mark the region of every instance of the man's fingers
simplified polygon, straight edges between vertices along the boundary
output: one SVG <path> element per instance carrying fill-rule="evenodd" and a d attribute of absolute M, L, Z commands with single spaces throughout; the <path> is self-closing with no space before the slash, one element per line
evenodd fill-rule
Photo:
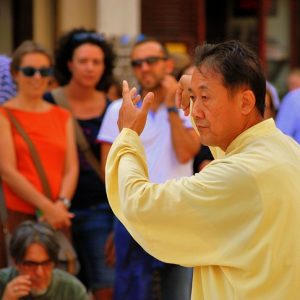
<path fill-rule="evenodd" d="M 175 103 L 177 107 L 180 107 L 181 105 L 182 100 L 182 96 L 183 90 L 180 85 L 178 85 L 176 90 L 175 97 Z"/>
<path fill-rule="evenodd" d="M 180 78 L 179 83 L 176 92 L 175 100 L 177 106 L 184 110 L 186 116 L 188 112 L 190 105 L 190 98 L 191 82 L 192 76 L 190 75 L 184 75 Z"/>
<path fill-rule="evenodd" d="M 137 90 L 134 86 L 130 91 L 131 100 L 132 99 L 134 99 L 137 95 Z"/>
<path fill-rule="evenodd" d="M 131 103 L 131 98 L 128 82 L 125 80 L 123 80 L 123 88 L 122 90 L 123 102 L 126 101 L 124 102 L 128 102 L 130 101 Z"/>
<path fill-rule="evenodd" d="M 129 104 L 129 103 L 133 103 L 133 105 L 134 105 L 140 101 L 141 97 L 138 93 L 137 95 L 137 91 L 136 87 L 134 87 L 131 89 L 129 89 L 129 86 L 127 81 L 125 79 L 123 82 L 123 91 L 122 93 L 123 97 L 123 101 L 124 101 Z"/>
<path fill-rule="evenodd" d="M 182 75 L 179 81 L 179 82 L 182 86 L 189 87 L 191 83 L 192 77 L 192 75 L 185 74 L 183 75 Z"/>
<path fill-rule="evenodd" d="M 137 91 L 136 87 L 133 87 L 130 91 L 130 96 L 133 104 L 135 105 L 140 101 L 141 97 L 137 92 Z"/>
<path fill-rule="evenodd" d="M 133 104 L 135 105 L 141 100 L 141 96 L 139 95 L 138 95 L 133 99 L 132 100 Z"/>
<path fill-rule="evenodd" d="M 123 93 L 128 93 L 129 91 L 129 86 L 127 81 L 125 80 L 123 80 L 123 87 L 122 85 L 123 89 Z"/>
<path fill-rule="evenodd" d="M 154 99 L 154 94 L 152 92 L 148 92 L 144 98 L 143 102 L 142 107 L 141 109 L 145 112 L 146 112 L 147 114 L 150 109 L 150 107 Z"/>

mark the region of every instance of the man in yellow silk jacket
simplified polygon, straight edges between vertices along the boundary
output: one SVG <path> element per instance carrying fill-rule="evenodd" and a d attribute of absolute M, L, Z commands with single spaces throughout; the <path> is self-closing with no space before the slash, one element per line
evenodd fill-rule
<path fill-rule="evenodd" d="M 194 267 L 192 299 L 225 300 L 295 300 L 300 298 L 300 149 L 297 143 L 276 128 L 273 119 L 263 120 L 265 89 L 265 79 L 257 57 L 252 51 L 236 40 L 213 45 L 206 44 L 196 50 L 195 60 L 196 68 L 191 79 L 187 77 L 182 78 L 177 93 L 180 104 L 186 114 L 191 113 L 195 126 L 200 134 L 202 143 L 211 146 L 216 159 L 201 172 L 191 177 L 168 181 L 163 184 L 154 184 L 148 181 L 148 172 L 143 149 L 139 136 L 143 129 L 153 94 L 149 93 L 145 97 L 141 109 L 136 107 L 135 89 L 129 90 L 127 82 L 123 82 L 123 102 L 118 123 L 121 132 L 110 151 L 106 168 L 106 181 L 108 197 L 113 211 L 140 245 L 147 251 L 162 261 Z M 186 98 L 186 87 L 190 96 Z"/>

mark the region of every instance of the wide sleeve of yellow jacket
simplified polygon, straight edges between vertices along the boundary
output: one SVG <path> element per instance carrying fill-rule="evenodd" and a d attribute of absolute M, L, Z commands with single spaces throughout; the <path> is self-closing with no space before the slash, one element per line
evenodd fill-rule
<path fill-rule="evenodd" d="M 149 182 L 143 147 L 137 134 L 129 129 L 123 129 L 110 151 L 106 169 L 106 184 L 109 201 L 114 212 L 137 242 L 148 252 L 162 261 L 194 267 L 193 290 L 192 299 L 294 299 L 296 290 L 300 296 L 300 273 L 290 266 L 300 262 L 300 247 L 300 243 L 296 242 L 296 249 L 289 249 L 299 232 L 300 222 L 295 223 L 293 209 L 300 209 L 299 203 L 281 202 L 282 189 L 286 189 L 279 180 L 287 168 L 280 169 L 276 166 L 272 166 L 272 157 L 268 158 L 262 145 L 256 156 L 246 149 L 249 138 L 246 134 L 225 158 L 215 160 L 201 172 L 194 176 L 168 181 L 163 184 L 154 184 Z M 269 203 L 270 193 L 275 203 Z M 271 179 L 273 181 L 272 189 L 268 183 Z M 296 166 L 300 166 L 300 159 Z M 257 130 L 258 137 L 261 131 Z M 293 193 L 287 196 L 294 197 Z"/>

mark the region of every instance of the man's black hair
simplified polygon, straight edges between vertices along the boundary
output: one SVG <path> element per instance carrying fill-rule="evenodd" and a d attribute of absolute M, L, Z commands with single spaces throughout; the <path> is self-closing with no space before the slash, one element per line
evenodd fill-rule
<path fill-rule="evenodd" d="M 239 87 L 246 86 L 252 90 L 256 99 L 256 107 L 263 117 L 265 106 L 266 80 L 261 65 L 257 56 L 250 48 L 240 42 L 235 40 L 232 40 L 217 44 L 205 44 L 196 48 L 195 55 L 195 65 L 200 69 L 203 65 L 214 70 L 216 72 L 222 74 L 224 86 L 232 92 Z"/>

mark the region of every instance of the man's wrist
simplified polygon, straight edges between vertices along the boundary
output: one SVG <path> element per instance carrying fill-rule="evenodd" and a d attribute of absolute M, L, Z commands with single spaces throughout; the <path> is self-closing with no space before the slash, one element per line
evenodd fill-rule
<path fill-rule="evenodd" d="M 178 114 L 179 112 L 178 108 L 175 106 L 169 106 L 171 107 L 167 107 L 168 114 L 169 113 L 174 113 Z"/>

